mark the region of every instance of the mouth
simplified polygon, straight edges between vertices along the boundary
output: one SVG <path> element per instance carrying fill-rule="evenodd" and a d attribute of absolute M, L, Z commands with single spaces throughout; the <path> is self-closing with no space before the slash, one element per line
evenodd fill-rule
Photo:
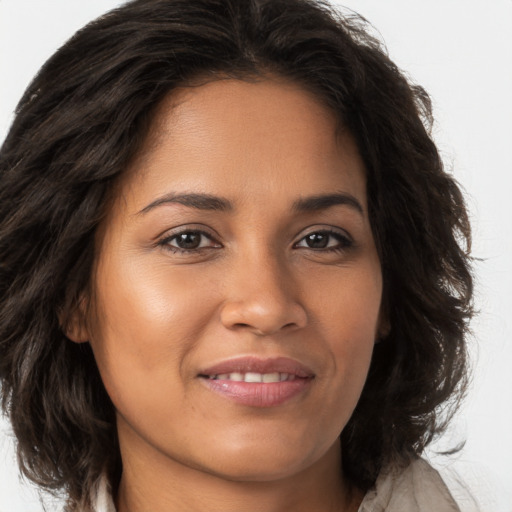
<path fill-rule="evenodd" d="M 236 382 L 259 383 L 274 383 L 294 380 L 298 377 L 294 374 L 276 372 L 270 373 L 266 373 L 248 372 L 244 373 L 234 372 L 230 373 L 211 375 L 200 375 L 200 377 L 204 377 L 213 380 L 223 380 Z"/>
<path fill-rule="evenodd" d="M 201 371 L 197 376 L 208 389 L 237 404 L 255 407 L 272 407 L 280 405 L 304 393 L 310 387 L 315 376 L 313 371 L 297 361 L 292 359 L 283 357 L 268 359 L 261 359 L 253 357 L 243 357 L 225 361 Z"/>

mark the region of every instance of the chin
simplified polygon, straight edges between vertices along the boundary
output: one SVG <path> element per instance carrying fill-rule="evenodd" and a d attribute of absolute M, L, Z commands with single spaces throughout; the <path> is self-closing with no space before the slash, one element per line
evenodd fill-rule
<path fill-rule="evenodd" d="M 207 472 L 228 481 L 237 482 L 271 482 L 285 479 L 302 471 L 308 467 L 307 463 L 299 464 L 296 461 L 292 464 L 283 463 L 267 459 L 258 464 L 252 461 L 244 463 L 224 464 L 222 467 L 210 468 Z"/>
<path fill-rule="evenodd" d="M 212 453 L 212 459 L 214 463 L 202 469 L 226 480 L 240 482 L 268 482 L 281 480 L 304 471 L 326 457 L 330 457 L 330 453 L 339 453 L 337 446 L 332 449 L 322 450 L 312 447 L 308 450 L 302 442 L 301 446 L 267 446 L 259 444 L 255 446 L 238 446 L 234 449 L 227 449 L 223 447 L 219 449 L 218 456 Z"/>

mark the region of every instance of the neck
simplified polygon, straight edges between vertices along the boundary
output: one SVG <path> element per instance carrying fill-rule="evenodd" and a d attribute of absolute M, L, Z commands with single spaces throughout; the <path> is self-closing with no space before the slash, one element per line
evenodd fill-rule
<path fill-rule="evenodd" d="M 141 512 L 149 510 L 153 512 L 170 512 L 186 510 L 190 512 L 238 512 L 249 508 L 261 512 L 282 512 L 292 510 L 296 512 L 309 512 L 313 510 L 320 512 L 351 512 L 356 510 L 362 498 L 362 494 L 347 483 L 342 474 L 340 445 L 336 442 L 322 458 L 301 471 L 290 475 L 265 481 L 234 481 L 201 469 L 192 468 L 155 451 L 150 461 L 144 457 L 137 457 L 135 453 L 123 453 L 123 472 L 116 499 L 118 512 Z"/>

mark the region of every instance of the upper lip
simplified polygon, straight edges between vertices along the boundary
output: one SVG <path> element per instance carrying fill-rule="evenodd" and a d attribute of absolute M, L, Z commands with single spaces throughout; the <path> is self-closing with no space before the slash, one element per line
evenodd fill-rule
<path fill-rule="evenodd" d="M 285 373 L 294 375 L 301 378 L 309 378 L 314 376 L 314 372 L 308 367 L 296 360 L 286 357 L 264 358 L 260 358 L 253 356 L 243 356 L 226 360 L 212 366 L 206 368 L 200 371 L 199 375 L 209 376 L 233 373 L 246 373 L 251 372 L 264 374 L 273 373 Z"/>

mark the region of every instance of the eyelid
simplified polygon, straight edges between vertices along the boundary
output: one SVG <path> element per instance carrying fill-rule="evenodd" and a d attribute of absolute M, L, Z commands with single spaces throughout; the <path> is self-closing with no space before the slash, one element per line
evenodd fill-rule
<path fill-rule="evenodd" d="M 167 229 L 155 237 L 155 239 L 159 240 L 163 238 L 169 238 L 180 234 L 186 232 L 197 232 L 214 239 L 220 237 L 210 227 L 202 224 L 186 224 Z"/>
<path fill-rule="evenodd" d="M 307 236 L 316 233 L 326 233 L 338 235 L 347 239 L 353 242 L 353 238 L 350 233 L 346 230 L 342 228 L 330 225 L 314 225 L 306 228 L 302 230 L 297 241 L 301 241 L 303 239 Z"/>

